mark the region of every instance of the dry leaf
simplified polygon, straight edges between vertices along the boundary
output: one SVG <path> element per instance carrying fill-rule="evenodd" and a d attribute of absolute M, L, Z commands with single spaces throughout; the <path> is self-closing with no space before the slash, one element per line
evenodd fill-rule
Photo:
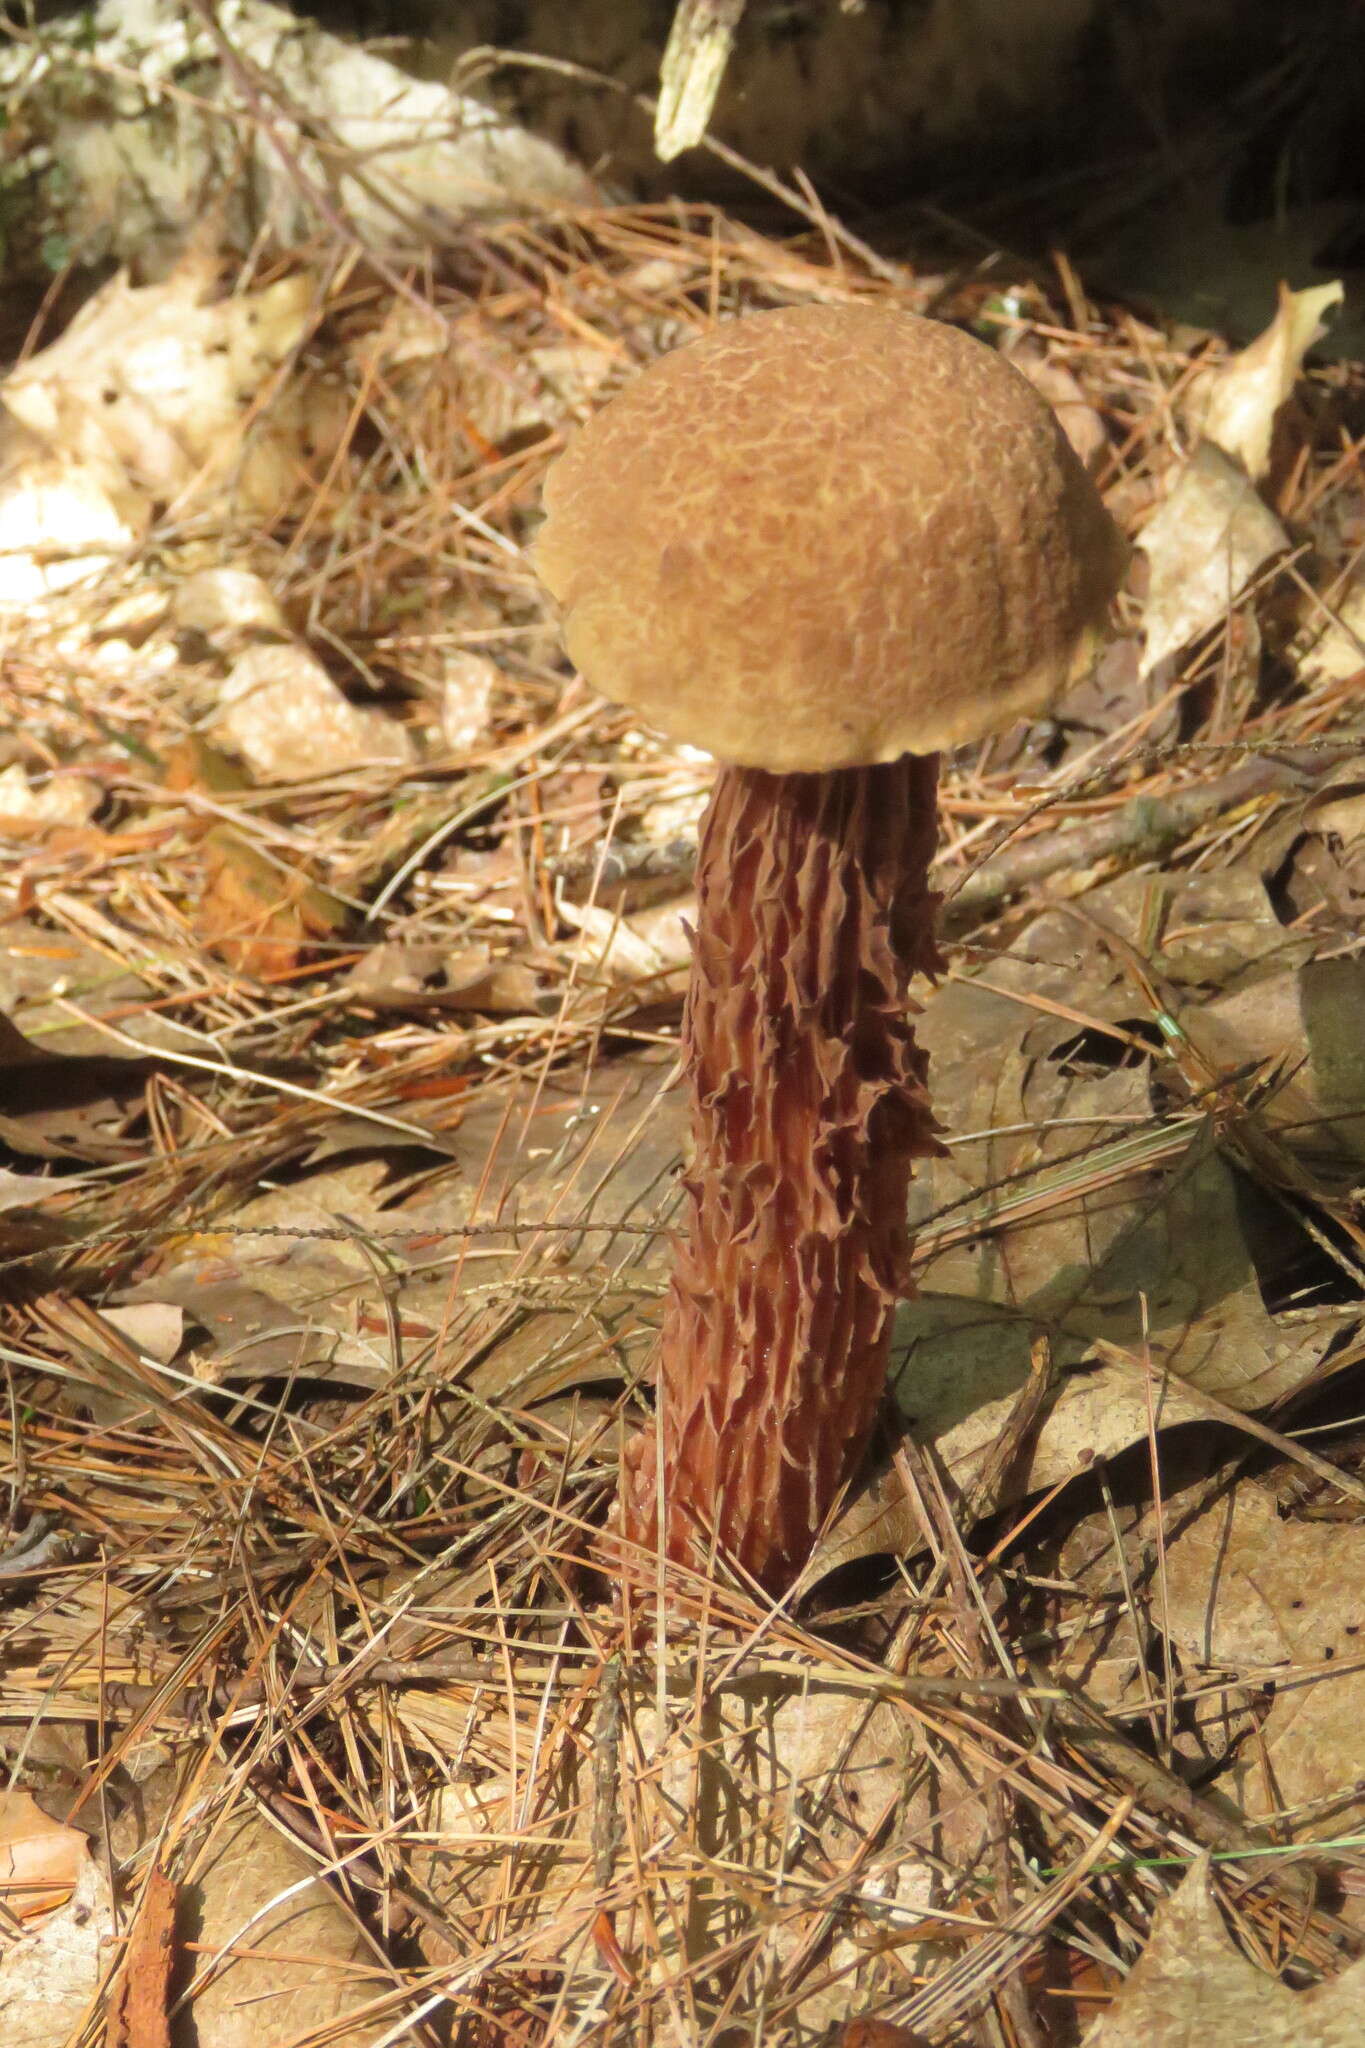
<path fill-rule="evenodd" d="M 100 606 L 98 617 L 89 621 L 96 660 L 116 660 L 119 664 L 130 665 L 140 654 L 145 661 L 149 638 L 170 614 L 172 605 L 171 592 L 152 583 L 144 583 Z M 154 657 L 164 661 L 166 652 L 158 647 Z"/>
<path fill-rule="evenodd" d="M 126 1127 L 139 1108 L 148 1076 L 156 1070 L 156 1059 L 96 1054 L 81 1056 L 50 1052 L 34 1044 L 0 1013 L 0 1137 L 13 1150 L 27 1157 L 66 1160 L 77 1158 L 103 1164 L 144 1156 L 145 1143 L 125 1136 Z"/>
<path fill-rule="evenodd" d="M 439 945 L 418 945 L 391 940 L 369 947 L 345 976 L 345 985 L 355 1002 L 387 1008 L 417 1008 L 432 1000 L 439 1001 L 449 949 Z"/>
<path fill-rule="evenodd" d="M 70 1901 L 81 1869 L 89 1854 L 86 1836 L 51 1819 L 28 1793 L 12 1788 L 0 1798 L 0 1896 L 8 1912 L 23 1922 L 35 1922 Z"/>
<path fill-rule="evenodd" d="M 96 581 L 119 559 L 129 554 L 145 533 L 150 517 L 144 500 L 128 488 L 116 465 L 109 461 L 79 463 L 62 454 L 48 454 L 38 442 L 11 435 L 0 477 L 0 611 L 20 611 L 82 584 Z"/>
<path fill-rule="evenodd" d="M 1360 1523 L 1285 1519 L 1269 1489 L 1244 1481 L 1227 1501 L 1189 1516 L 1178 1498 L 1165 1504 L 1164 1579 L 1156 1612 L 1187 1666 L 1229 1672 L 1281 1670 L 1286 1680 L 1305 1668 L 1315 1675 L 1280 1686 L 1261 1722 L 1258 1741 L 1239 1749 L 1219 1776 L 1220 1788 L 1250 1820 L 1322 1804 L 1341 1834 L 1358 1829 L 1362 1820 L 1361 1729 L 1365 1722 L 1365 1674 L 1359 1663 L 1365 1620 L 1365 1529 Z M 1128 1537 L 1133 1577 L 1146 1584 L 1156 1552 L 1156 1519 L 1147 1513 Z M 1108 1557 L 1108 1536 L 1096 1530 L 1102 1561 Z"/>
<path fill-rule="evenodd" d="M 1007 1498 L 1063 1480 L 1147 1434 L 1147 1393 L 1138 1377 L 1089 1357 L 1096 1338 L 1141 1350 L 1145 1320 L 1154 1363 L 1170 1370 L 1157 1418 L 1163 1427 L 1204 1416 L 1195 1389 L 1249 1412 L 1302 1385 L 1341 1326 L 1336 1313 L 1282 1318 L 1268 1309 L 1248 1231 L 1263 1211 L 1205 1134 L 1142 1130 L 1161 1063 L 1031 1005 L 1057 1003 L 1100 1021 L 1140 1018 L 1144 1005 L 1089 926 L 1055 910 L 1035 920 L 980 975 L 947 981 L 928 997 L 916 1034 L 930 1054 L 930 1089 L 952 1149 L 916 1172 L 911 1220 L 925 1218 L 916 1259 L 921 1296 L 899 1309 L 893 1381 L 900 1407 L 966 1486 L 984 1469 L 1028 1382 L 1034 1340 L 1045 1333 L 1060 1382 L 1009 1476 Z M 1245 975 L 1245 1007 L 1255 1017 L 1276 963 L 1296 942 L 1279 927 L 1256 875 L 1124 878 L 1090 894 L 1097 917 L 1131 940 L 1155 891 L 1172 938 L 1159 957 L 1173 1009 L 1199 1045 L 1206 1017 L 1198 1002 L 1210 979 Z M 869 1481 L 851 1501 L 818 1556 L 821 1571 L 873 1552 L 918 1547 L 922 1532 L 894 1475 Z M 1340 1048 L 1326 1020 L 1316 1030 L 1324 1061 L 1319 1086 L 1335 1115 L 1365 1115 L 1365 1074 L 1353 1052 L 1351 997 L 1314 996 L 1315 1015 L 1339 1019 Z M 1209 1049 L 1242 1058 L 1227 1026 Z M 1303 1024 L 1274 1048 L 1292 1055 L 1303 1043 Z M 974 1236 L 965 1221 L 978 1211 L 991 1228 Z M 1158 1148 L 1123 1163 L 1136 1142 Z M 1327 962 L 1322 969 L 1355 971 L 1355 962 Z M 1276 1210 L 1269 1235 L 1285 1236 Z"/>
<path fill-rule="evenodd" d="M 101 794 L 98 784 L 88 777 L 55 773 L 38 783 L 32 783 L 21 764 L 16 762 L 0 772 L 0 820 L 28 820 L 57 825 L 78 826 L 87 823 L 99 807 Z"/>
<path fill-rule="evenodd" d="M 1094 468 L 1108 445 L 1108 438 L 1102 419 L 1085 395 L 1080 382 L 1065 365 L 1040 352 L 1035 344 L 1008 350 L 1008 360 L 1027 377 L 1053 409 L 1063 430 L 1080 460 L 1089 468 Z"/>
<path fill-rule="evenodd" d="M 447 957 L 444 969 L 447 1000 L 452 1007 L 506 1015 L 537 1014 L 540 1008 L 541 982 L 536 972 L 522 961 L 494 957 L 485 946 L 471 946 Z"/>
<path fill-rule="evenodd" d="M 487 737 L 493 692 L 503 679 L 496 664 L 484 656 L 464 650 L 452 650 L 444 656 L 440 708 L 442 738 L 452 754 L 463 757 Z"/>
<path fill-rule="evenodd" d="M 0 2037 L 8 2048 L 51 2048 L 66 2041 L 81 2027 L 107 1966 L 108 1944 L 115 1932 L 109 1887 L 100 1866 L 89 1853 L 81 1836 L 81 1859 L 69 1902 L 5 1945 L 0 1957 Z M 27 1797 L 10 1792 L 8 1801 Z"/>
<path fill-rule="evenodd" d="M 983 1247 L 964 1248 L 951 1270 L 961 1276 L 976 1265 L 976 1296 L 929 1293 L 903 1307 L 896 1331 L 903 1362 L 896 1381 L 900 1403 L 956 1469 L 974 1462 L 998 1433 L 1028 1376 L 1032 1339 L 1040 1329 L 1049 1333 L 1055 1365 L 1067 1375 L 1026 1467 L 1029 1486 L 1046 1486 L 1121 1448 L 1147 1431 L 1147 1401 L 1142 1385 L 1116 1368 L 1083 1365 L 1096 1338 L 1130 1349 L 1148 1343 L 1155 1367 L 1172 1375 L 1159 1409 L 1163 1425 L 1203 1414 L 1199 1401 L 1182 1397 L 1183 1383 L 1248 1413 L 1284 1396 L 1309 1376 L 1339 1323 L 1331 1314 L 1282 1324 L 1267 1312 L 1244 1230 L 1245 1189 L 1203 1132 L 1175 1151 L 1165 1169 L 1132 1176 L 1122 1186 L 1057 1204 L 1049 1216 L 1021 1222 Z"/>
<path fill-rule="evenodd" d="M 1338 837 L 1346 844 L 1353 844 L 1365 836 L 1365 788 L 1357 768 L 1334 775 L 1304 807 L 1304 821 L 1318 831 Z"/>
<path fill-rule="evenodd" d="M 656 1336 L 651 1326 L 640 1319 L 638 1303 L 629 1293 L 592 1301 L 591 1313 L 549 1310 L 529 1315 L 514 1311 L 503 1319 L 510 1326 L 480 1351 L 476 1362 L 468 1369 L 464 1382 L 482 1400 L 520 1407 L 538 1404 L 563 1391 L 625 1376 L 632 1366 L 645 1367 Z"/>
<path fill-rule="evenodd" d="M 1359 1022 L 1365 1011 L 1365 960 L 1358 955 L 1310 962 L 1294 971 L 1251 984 L 1209 1004 L 1198 1020 L 1199 1042 L 1220 1065 L 1231 1071 L 1255 1060 L 1283 1070 L 1259 1113 L 1263 1127 L 1280 1132 L 1328 1186 L 1339 1180 L 1343 1164 L 1353 1179 L 1365 1152 L 1365 1045 Z"/>
<path fill-rule="evenodd" d="M 102 1318 L 126 1337 L 142 1356 L 162 1365 L 171 1365 L 180 1349 L 184 1335 L 185 1311 L 180 1305 L 168 1302 L 147 1301 L 121 1306 L 106 1306 L 100 1311 Z"/>
<path fill-rule="evenodd" d="M 60 1054 L 107 1055 L 111 1047 L 108 1033 L 79 1013 L 82 1009 L 94 1017 L 115 1008 L 121 1029 L 144 1044 L 183 1047 L 183 1032 L 168 1023 L 151 1000 L 163 992 L 154 979 L 172 960 L 144 930 L 133 943 L 130 932 L 100 914 L 88 892 L 44 891 L 45 923 L 13 914 L 0 924 L 0 1012 L 11 1017 L 44 1056 Z M 102 835 L 106 861 L 120 844 L 113 835 Z M 6 1063 L 0 1046 L 0 1074 Z M 134 959 L 149 978 L 134 970 Z M 62 999 L 74 999 L 75 1011 Z"/>
<path fill-rule="evenodd" d="M 190 497 L 230 488 L 240 508 L 274 516 L 308 477 L 310 461 L 335 442 L 346 412 L 341 394 L 321 398 L 304 380 L 292 384 L 246 434 L 274 377 L 304 338 L 315 317 L 316 287 L 304 274 L 285 278 L 256 293 L 213 298 L 215 264 L 195 249 L 165 283 L 137 288 L 120 272 L 91 298 L 57 340 L 12 371 L 0 387 L 0 400 L 53 455 L 69 466 L 119 478 L 147 510 L 160 503 L 182 510 Z"/>
<path fill-rule="evenodd" d="M 173 598 L 173 618 L 178 629 L 199 632 L 220 652 L 238 652 L 245 641 L 257 636 L 289 637 L 285 618 L 270 587 L 255 572 L 228 564 L 196 572 L 178 585 Z"/>
<path fill-rule="evenodd" d="M 513 437 L 565 425 L 584 415 L 624 356 L 623 350 L 578 340 L 527 348 L 480 313 L 454 324 L 441 338 L 442 374 L 453 382 L 455 406 L 467 432 L 487 449 L 497 449 Z"/>
<path fill-rule="evenodd" d="M 453 92 L 441 81 L 413 78 L 380 57 L 262 0 L 236 0 L 227 23 L 235 58 L 230 65 L 203 22 L 177 0 L 142 0 L 131 18 L 121 0 L 102 0 L 76 27 L 57 22 L 46 50 L 42 91 L 29 68 L 6 73 L 9 90 L 22 78 L 62 170 L 63 226 L 78 246 L 112 247 L 124 258 L 179 244 L 202 220 L 207 194 L 221 214 L 224 242 L 246 249 L 262 231 L 276 248 L 307 244 L 323 226 L 318 196 L 369 246 L 416 255 L 442 243 L 463 219 L 594 203 L 595 187 L 580 166 L 551 142 L 528 134 L 488 104 Z M 258 80 L 269 80 L 272 110 L 269 132 L 259 118 Z M 138 91 L 124 85 L 129 67 L 138 67 Z M 178 89 L 189 75 L 196 79 L 193 95 Z"/>
<path fill-rule="evenodd" d="M 370 2048 L 376 2037 L 376 2022 L 348 2021 L 377 1991 L 369 1970 L 373 1955 L 362 1931 L 337 1894 L 316 1874 L 313 1862 L 254 1811 L 232 1815 L 217 1828 L 206 1852 L 197 1859 L 183 1890 L 198 1907 L 198 1947 L 188 1994 L 198 2048 L 259 2048 L 324 2029 L 331 2048 Z"/>
<path fill-rule="evenodd" d="M 178 1302 L 213 1338 L 197 1344 L 189 1369 L 210 1385 L 297 1374 L 370 1389 L 388 1384 L 394 1368 L 388 1311 L 408 1333 L 424 1338 L 451 1327 L 450 1269 L 431 1255 L 432 1242 L 455 1250 L 470 1214 L 503 1219 L 509 1236 L 480 1243 L 474 1308 L 486 1308 L 460 1372 L 484 1399 L 538 1400 L 587 1381 L 618 1381 L 643 1360 L 648 1312 L 668 1252 L 666 1237 L 643 1229 L 672 1198 L 684 1110 L 677 1091 L 662 1093 L 671 1063 L 651 1053 L 613 1061 L 586 1085 L 549 1083 L 527 1130 L 491 1089 L 449 1134 L 432 1139 L 456 1167 L 430 1204 L 386 1202 L 389 1173 L 372 1126 L 339 1124 L 330 1149 L 343 1156 L 251 1200 L 233 1214 L 236 1233 L 215 1259 L 211 1240 L 122 1296 L 124 1301 Z M 554 1219 L 556 1262 L 544 1318 L 487 1297 L 491 1282 L 523 1267 L 525 1244 L 539 1219 Z M 365 1249 L 366 1232 L 382 1233 L 394 1284 L 385 1290 Z M 352 1235 L 335 1241 L 293 1241 L 287 1233 L 337 1229 L 340 1217 Z M 647 1286 L 644 1318 L 636 1289 L 642 1278 Z M 623 1239 L 612 1226 L 626 1218 L 630 1234 Z"/>
<path fill-rule="evenodd" d="M 258 644 L 247 648 L 237 659 L 222 688 L 222 708 L 217 721 L 218 734 L 241 754 L 258 781 L 288 783 L 327 777 L 350 769 L 408 763 L 413 753 L 407 731 L 380 710 L 352 705 L 313 655 L 293 641 L 281 644 Z"/>
<path fill-rule="evenodd" d="M 408 946 L 394 942 L 371 949 L 349 973 L 346 984 L 359 1002 L 385 1009 L 437 1009 L 511 1015 L 539 1014 L 543 986 L 539 975 L 526 963 L 513 958 L 498 958 L 486 946 L 470 946 L 451 952 L 444 947 Z"/>
<path fill-rule="evenodd" d="M 1144 615 L 1145 641 L 1141 671 L 1147 673 L 1223 619 L 1259 567 L 1289 546 L 1284 528 L 1258 496 L 1242 467 L 1207 440 L 1197 448 L 1167 499 L 1143 529 L 1136 544 L 1149 556 L 1150 580 Z"/>
<path fill-rule="evenodd" d="M 366 380 L 377 377 L 391 381 L 405 370 L 423 367 L 444 359 L 452 338 L 450 322 L 425 305 L 403 297 L 393 297 L 376 326 L 362 330 L 352 345 L 356 367 Z"/>
<path fill-rule="evenodd" d="M 291 973 L 312 942 L 335 934 L 350 916 L 343 902 L 227 824 L 210 824 L 202 840 L 203 882 L 194 902 L 195 937 L 240 972 L 267 977 Z M 166 767 L 165 781 L 171 790 L 205 790 L 217 798 L 249 788 L 251 783 L 234 762 L 198 738 L 191 738 L 173 752 Z"/>
<path fill-rule="evenodd" d="M 931 1912 L 937 1884 L 928 1848 L 966 1868 L 981 1851 L 988 1825 L 977 1792 L 948 1767 L 953 1796 L 931 1814 L 927 1795 L 906 1797 L 910 1728 L 904 1714 L 860 1688 L 809 1670 L 774 1675 L 756 1669 L 709 1693 L 703 1705 L 674 1695 L 662 1727 L 655 1684 L 622 1677 L 616 1699 L 617 1774 L 604 1786 L 597 1775 L 604 1716 L 601 1704 L 577 1739 L 548 1741 L 509 1774 L 495 1716 L 467 1740 L 469 1757 L 498 1756 L 498 1766 L 443 1787 L 434 1802 L 421 1876 L 456 1923 L 497 1899 L 502 1930 L 524 1937 L 527 1956 L 563 1964 L 565 2011 L 583 2010 L 615 1974 L 609 1956 L 563 1939 L 568 1916 L 629 1867 L 629 1857 L 680 1835 L 690 1844 L 685 1867 L 661 1857 L 649 1900 L 624 1890 L 613 1910 L 613 1932 L 626 1958 L 639 1955 L 646 1914 L 654 1918 L 665 1968 L 706 1964 L 731 1941 L 754 1940 L 750 1981 L 800 1989 L 801 2038 L 813 2041 L 869 2001 L 878 1979 L 875 1930 L 908 1929 Z M 797 1859 L 839 1869 L 865 1852 L 868 1831 L 892 1815 L 897 1851 L 851 1886 L 832 1930 L 818 1900 L 802 1911 L 797 1885 L 778 1916 L 764 1910 L 772 1887 Z M 432 1738 L 440 1733 L 439 1697 L 411 1688 L 395 1704 L 395 1713 Z M 906 1943 L 897 1953 L 905 1968 L 921 1968 L 933 1951 Z"/>
<path fill-rule="evenodd" d="M 113 1426 L 135 1419 L 145 1422 L 168 1392 L 173 1399 L 176 1392 L 145 1364 L 136 1345 L 105 1316 L 78 1297 L 53 1292 L 34 1299 L 33 1318 L 69 1366 L 64 1375 L 73 1386 L 76 1400 L 100 1423 Z"/>
<path fill-rule="evenodd" d="M 35 1209 L 47 1198 L 70 1189 L 74 1179 L 79 1186 L 84 1180 L 84 1176 L 64 1177 L 60 1180 L 37 1175 L 22 1174 L 0 1166 L 0 1216 L 15 1210 Z"/>
<path fill-rule="evenodd" d="M 1297 1992 L 1252 1964 L 1232 1945 L 1213 1897 L 1207 1859 L 1200 1859 L 1175 1894 L 1157 1911 L 1149 1944 L 1133 1968 L 1110 2011 L 1099 2018 L 1085 2037 L 1084 2048 L 1356 2048 L 1365 2036 L 1365 1963 L 1358 1963 L 1334 1981 Z"/>
<path fill-rule="evenodd" d="M 210 1334 L 211 1348 L 198 1343 L 186 1367 L 206 1388 L 305 1376 L 369 1390 L 384 1385 L 392 1369 L 379 1346 L 328 1326 L 318 1305 L 329 1295 L 344 1294 L 353 1275 L 326 1247 L 293 1246 L 286 1273 L 277 1266 L 270 1274 L 287 1298 L 281 1299 L 232 1272 L 207 1271 L 203 1260 L 164 1273 L 134 1294 L 155 1291 L 174 1297 L 173 1302 L 149 1303 L 133 1298 L 107 1315 L 128 1317 L 151 1307 L 163 1315 L 172 1311 Z"/>
<path fill-rule="evenodd" d="M 594 904 L 575 905 L 565 898 L 558 906 L 562 919 L 581 933 L 583 942 L 577 956 L 587 976 L 604 976 L 615 985 L 672 976 L 675 987 L 691 968 L 692 943 L 688 920 L 696 917 L 695 897 L 627 917 Z"/>
<path fill-rule="evenodd" d="M 306 276 L 287 277 L 256 293 L 214 297 L 214 264 L 195 249 L 165 283 L 136 288 L 122 272 L 99 289 L 56 340 L 11 371 L 0 388 L 8 423 L 0 485 L 0 610 L 28 606 L 100 575 L 145 536 L 158 506 L 181 509 L 208 494 L 227 508 L 276 517 L 336 446 L 349 414 L 345 394 L 286 367 L 315 318 L 316 289 Z"/>
<path fill-rule="evenodd" d="M 1239 462 L 1254 481 L 1268 470 L 1275 417 L 1299 378 L 1305 353 L 1322 332 L 1322 314 L 1344 300 L 1344 285 L 1335 282 L 1295 292 L 1280 284 L 1278 309 L 1270 326 L 1230 361 L 1195 375 L 1188 388 L 1185 410 L 1190 426 Z"/>
<path fill-rule="evenodd" d="M 1299 660 L 1305 678 L 1329 682 L 1347 681 L 1360 675 L 1365 668 L 1365 580 L 1352 581 L 1332 608 L 1333 615 L 1316 635 L 1310 634 L 1299 650 Z"/>
<path fill-rule="evenodd" d="M 204 885 L 195 903 L 196 938 L 241 973 L 265 978 L 285 976 L 295 969 L 312 944 L 335 933 L 349 915 L 340 902 L 301 873 L 286 869 L 229 827 L 215 827 L 204 837 L 203 850 L 206 871 Z"/>

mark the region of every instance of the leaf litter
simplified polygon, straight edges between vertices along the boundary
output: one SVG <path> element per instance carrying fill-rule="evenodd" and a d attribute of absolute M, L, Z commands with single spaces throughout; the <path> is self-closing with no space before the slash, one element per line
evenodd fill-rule
<path fill-rule="evenodd" d="M 897 273 L 897 297 L 997 336 L 1056 403 L 1142 551 L 1107 667 L 1055 720 L 947 764 L 940 872 L 953 951 L 922 1018 L 948 1150 L 916 1186 L 917 1264 L 881 1446 L 793 1599 L 775 1612 L 724 1570 L 673 1583 L 665 1621 L 628 1631 L 593 1560 L 625 1430 L 645 1407 L 682 1133 L 670 1089 L 695 822 L 709 770 L 580 692 L 525 559 L 545 466 L 574 422 L 636 366 L 723 313 L 890 289 L 822 228 L 770 241 L 710 208 L 600 206 L 585 198 L 468 227 L 454 260 L 402 294 L 360 247 L 301 246 L 251 274 L 201 250 L 159 287 L 116 282 L 2 391 L 18 435 L 0 517 L 24 606 L 5 621 L 0 958 L 0 1339 L 11 1399 L 1 1720 L 12 1783 L 61 1825 L 98 1823 L 126 1906 L 159 1874 L 205 1893 L 194 2007 L 204 2048 L 222 2048 L 267 1987 L 282 2039 L 327 2021 L 337 2039 L 602 2040 L 968 2040 L 985 2009 L 1011 2042 L 1132 2036 L 1165 1958 L 1211 1954 L 1215 1890 L 1254 1965 L 1223 1937 L 1219 1971 L 1274 1971 L 1311 2012 L 1358 1949 L 1361 1819 L 1354 1608 L 1360 1483 L 1332 1451 L 1360 1389 L 1365 1062 L 1360 1039 L 1358 553 L 1365 517 L 1349 431 L 1356 372 L 1303 367 L 1310 308 L 1287 301 L 1259 353 L 1204 364 L 1126 314 L 1027 278 L 1003 302 L 977 279 Z M 221 376 L 257 298 L 280 315 L 251 405 L 228 404 Z M 138 375 L 159 319 L 175 334 L 177 405 Z M 0 2003 L 37 1981 L 33 1928 L 0 1960 Z M 114 1967 L 86 1943 L 69 2030 Z M 1311 1519 L 1271 1461 L 1328 1491 L 1336 1520 Z M 272 1901 L 306 1898 L 279 1974 Z M 50 523 L 58 488 L 95 511 Z M 1172 2041 L 1187 2011 L 1163 1977 Z"/>

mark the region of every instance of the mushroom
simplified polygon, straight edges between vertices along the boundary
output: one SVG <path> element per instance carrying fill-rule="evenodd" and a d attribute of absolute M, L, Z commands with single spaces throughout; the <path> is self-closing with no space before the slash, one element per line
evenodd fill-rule
<path fill-rule="evenodd" d="M 660 1425 L 628 1443 L 620 1507 L 625 1535 L 695 1565 L 715 1542 L 770 1593 L 790 1586 L 866 1446 L 884 1393 L 894 1305 L 910 1292 L 907 1208 L 912 1162 L 938 1152 L 908 983 L 937 965 L 928 867 L 935 847 L 937 754 L 1041 708 L 1090 659 L 1126 559 L 1123 543 L 1045 401 L 988 346 L 947 325 L 882 306 L 798 307 L 740 318 L 658 360 L 580 429 L 548 477 L 536 567 L 563 610 L 567 651 L 594 688 L 721 761 L 700 839 L 693 963 L 680 1054 L 692 1112 L 686 1212 L 656 1355 Z"/>

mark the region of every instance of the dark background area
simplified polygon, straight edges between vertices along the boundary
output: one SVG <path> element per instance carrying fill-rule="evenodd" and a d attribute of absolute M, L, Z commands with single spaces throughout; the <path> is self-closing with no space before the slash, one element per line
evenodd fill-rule
<path fill-rule="evenodd" d="M 788 175 L 798 166 L 840 216 L 886 253 L 929 259 L 997 248 L 1034 260 L 1061 243 L 1091 283 L 1164 315 L 1245 338 L 1263 326 L 1278 277 L 1298 286 L 1345 276 L 1349 302 L 1335 329 L 1341 349 L 1358 333 L 1365 254 L 1365 5 L 1353 0 L 985 0 L 749 0 L 712 119 L 714 136 L 758 166 Z M 663 166 L 653 154 L 650 118 L 632 95 L 653 94 L 673 12 L 672 0 L 480 0 L 453 9 L 422 0 L 329 0 L 317 18 L 352 35 L 413 40 L 397 60 L 428 76 L 454 77 L 568 148 L 609 183 L 638 196 L 714 197 L 762 216 L 762 198 L 750 180 L 701 147 Z M 534 56 L 599 72 L 611 85 L 519 62 Z M 490 46 L 510 55 L 500 66 L 478 54 Z"/>

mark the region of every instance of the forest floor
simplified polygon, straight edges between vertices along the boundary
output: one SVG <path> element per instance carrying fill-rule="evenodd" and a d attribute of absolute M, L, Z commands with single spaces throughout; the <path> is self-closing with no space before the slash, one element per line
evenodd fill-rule
<path fill-rule="evenodd" d="M 87 520 L 93 455 L 41 473 L 50 532 L 0 570 L 0 1346 L 9 1398 L 0 1678 L 18 1966 L 35 1973 L 54 1924 L 97 1931 L 65 2039 L 143 2042 L 118 2016 L 162 1985 L 175 1897 L 196 1897 L 200 2043 L 218 2048 L 215 1995 L 269 2041 L 934 2042 L 1067 2043 L 1112 2008 L 1161 1908 L 1201 1856 L 1244 1952 L 1294 1987 L 1332 1979 L 1358 1951 L 1365 1870 L 1365 1340 L 1364 602 L 1365 370 L 1299 360 L 1318 308 L 1287 300 L 1259 354 L 1092 302 L 1072 272 L 889 265 L 819 218 L 774 240 L 711 208 L 573 210 L 468 231 L 438 280 L 305 250 L 251 273 L 194 258 L 165 285 L 102 288 L 75 353 L 44 332 L 6 388 L 96 410 L 100 382 L 166 331 L 184 354 L 183 473 L 131 372 L 104 407 L 98 486 L 132 537 Z M 572 679 L 527 556 L 545 470 L 572 424 L 657 353 L 748 309 L 883 298 L 970 326 L 1037 380 L 1137 548 L 1113 647 L 1055 717 L 946 762 L 939 865 L 948 965 L 921 1018 L 948 1153 L 916 1185 L 916 1298 L 902 1313 L 886 1427 L 797 1591 L 776 1609 L 724 1569 L 672 1587 L 667 1629 L 630 1648 L 591 1549 L 611 1501 L 622 1434 L 643 1411 L 683 1134 L 671 1077 L 686 961 L 690 868 L 711 765 L 635 726 Z M 256 364 L 251 403 L 214 407 L 223 355 Z M 1252 1966 L 1202 1921 L 1207 1987 Z M 118 495 L 169 461 L 141 525 Z"/>

